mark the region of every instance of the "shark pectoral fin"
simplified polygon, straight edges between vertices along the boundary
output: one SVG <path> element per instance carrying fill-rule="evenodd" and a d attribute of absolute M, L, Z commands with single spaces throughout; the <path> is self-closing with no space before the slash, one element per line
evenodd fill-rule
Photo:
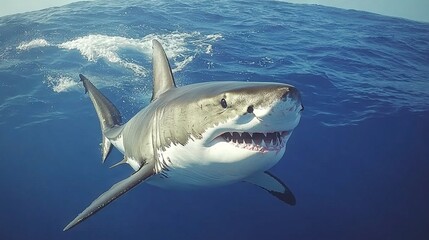
<path fill-rule="evenodd" d="M 293 194 L 287 186 L 279 179 L 267 171 L 265 172 L 261 172 L 244 179 L 244 181 L 258 186 L 262 188 L 282 201 L 290 205 L 294 205 L 296 204 L 296 200 Z"/>
<path fill-rule="evenodd" d="M 143 167 L 126 179 L 119 182 L 114 185 L 107 191 L 101 195 L 96 199 L 82 212 L 62 230 L 65 231 L 75 226 L 94 214 L 131 189 L 141 182 L 153 175 L 154 175 L 153 164 L 148 164 L 143 166 Z"/>

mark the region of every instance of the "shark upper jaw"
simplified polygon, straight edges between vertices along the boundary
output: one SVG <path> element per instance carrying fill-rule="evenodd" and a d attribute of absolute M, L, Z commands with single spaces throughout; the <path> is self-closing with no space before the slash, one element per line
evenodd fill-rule
<path fill-rule="evenodd" d="M 285 131 L 263 132 L 235 132 L 226 132 L 222 134 L 215 138 L 215 141 L 220 142 L 225 142 L 231 144 L 237 148 L 246 149 L 250 151 L 259 152 L 264 153 L 272 151 L 278 152 L 283 148 L 285 148 L 286 144 L 288 138 L 292 131 Z"/>
<path fill-rule="evenodd" d="M 221 143 L 226 143 L 231 146 L 253 152 L 265 153 L 270 152 L 278 152 L 285 149 L 286 144 L 294 129 L 298 124 L 300 120 L 303 107 L 300 101 L 293 100 L 280 107 L 276 106 L 264 109 L 255 110 L 254 114 L 248 114 L 243 116 L 239 116 L 211 129 L 206 136 L 206 146 L 212 146 Z"/>
<path fill-rule="evenodd" d="M 240 149 L 246 150 L 250 153 L 259 153 L 278 152 L 284 150 L 287 142 L 293 131 L 300 119 L 300 113 L 298 113 L 287 122 L 282 124 L 275 122 L 271 122 L 267 120 L 262 121 L 265 124 L 261 124 L 261 122 L 258 118 L 254 118 L 249 122 L 245 124 L 237 124 L 237 120 L 233 120 L 220 126 L 215 127 L 208 131 L 203 138 L 204 145 L 207 147 L 211 147 L 217 144 L 228 144 L 223 146 L 234 147 Z M 266 124 L 270 125 L 268 128 Z"/>

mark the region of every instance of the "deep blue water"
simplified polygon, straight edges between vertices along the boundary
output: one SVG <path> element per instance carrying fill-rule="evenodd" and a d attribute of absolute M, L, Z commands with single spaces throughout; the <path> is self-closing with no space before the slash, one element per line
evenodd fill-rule
<path fill-rule="evenodd" d="M 361 12 L 317 6 L 291 4 L 279 1 L 157 1 L 94 1 L 75 3 L 61 7 L 0 18 L 0 239 L 305 239 L 429 239 L 429 24 Z M 194 191 L 169 191 L 143 184 L 69 232 L 62 232 L 63 227 L 100 194 L 116 182 L 131 174 L 131 169 L 126 167 L 111 169 L 107 167 L 123 158 L 115 150 L 105 165 L 101 164 L 99 151 L 100 133 L 97 117 L 89 100 L 78 81 L 78 74 L 83 73 L 111 99 L 128 119 L 149 101 L 151 94 L 151 41 L 154 37 L 162 42 L 170 59 L 178 85 L 217 80 L 276 81 L 293 84 L 301 91 L 306 109 L 300 124 L 291 138 L 284 159 L 271 170 L 291 188 L 297 199 L 297 205 L 293 207 L 284 204 L 258 188 L 244 184 Z"/>

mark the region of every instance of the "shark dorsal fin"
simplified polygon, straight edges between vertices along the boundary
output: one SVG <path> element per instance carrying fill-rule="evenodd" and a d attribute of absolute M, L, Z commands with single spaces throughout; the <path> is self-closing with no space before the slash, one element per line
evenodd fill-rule
<path fill-rule="evenodd" d="M 152 57 L 153 61 L 153 93 L 151 101 L 153 101 L 158 98 L 161 94 L 165 92 L 171 88 L 176 87 L 171 69 L 170 65 L 164 50 L 161 44 L 157 40 L 153 40 L 152 43 L 153 49 L 153 53 Z"/>

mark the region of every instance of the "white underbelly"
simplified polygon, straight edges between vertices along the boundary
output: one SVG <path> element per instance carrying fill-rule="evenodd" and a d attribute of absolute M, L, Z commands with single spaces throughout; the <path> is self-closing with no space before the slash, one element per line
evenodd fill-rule
<path fill-rule="evenodd" d="M 214 147 L 206 148 L 196 148 L 180 146 L 176 146 L 158 154 L 160 163 L 164 166 L 164 170 L 158 174 L 150 178 L 147 183 L 165 188 L 192 188 L 218 186 L 226 185 L 241 181 L 257 172 L 265 171 L 272 167 L 281 159 L 285 151 L 285 147 L 278 151 L 264 152 L 252 152 L 248 150 L 237 148 L 227 143 Z"/>

